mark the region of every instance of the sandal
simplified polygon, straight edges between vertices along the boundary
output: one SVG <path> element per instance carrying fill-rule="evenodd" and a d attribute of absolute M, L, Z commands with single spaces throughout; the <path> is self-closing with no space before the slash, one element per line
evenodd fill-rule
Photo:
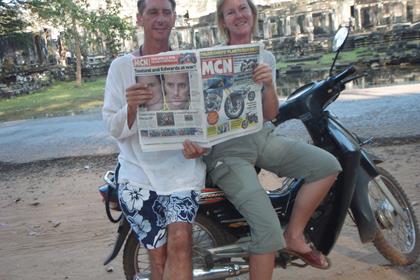
<path fill-rule="evenodd" d="M 319 269 L 329 269 L 331 265 L 331 263 L 329 259 L 319 251 L 313 247 L 311 251 L 310 251 L 306 253 L 300 253 L 286 248 L 281 250 L 281 253 L 285 253 L 292 256 L 296 257 L 300 259 L 306 264 Z M 323 258 L 325 259 L 326 263 L 325 265 L 323 262 Z"/>

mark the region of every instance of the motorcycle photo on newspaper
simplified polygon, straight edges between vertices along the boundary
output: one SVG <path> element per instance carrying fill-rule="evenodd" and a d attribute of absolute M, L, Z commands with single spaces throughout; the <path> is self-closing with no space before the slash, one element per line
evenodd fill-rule
<path fill-rule="evenodd" d="M 400 183 L 387 171 L 381 167 L 382 160 L 367 151 L 365 146 L 374 140 L 363 139 L 347 129 L 327 108 L 332 103 L 338 99 L 346 84 L 360 77 L 355 68 L 350 66 L 335 74 L 335 63 L 349 35 L 349 28 L 341 27 L 337 32 L 332 43 L 332 49 L 335 53 L 329 76 L 323 80 L 311 82 L 292 93 L 279 107 L 277 118 L 271 122 L 276 126 L 289 120 L 296 119 L 301 121 L 311 138 L 313 144 L 333 154 L 339 161 L 343 169 L 330 191 L 311 218 L 305 230 L 306 239 L 313 243 L 318 250 L 327 255 L 331 252 L 340 234 L 347 215 L 353 220 L 358 230 L 360 240 L 363 244 L 372 242 L 381 255 L 385 257 L 392 265 L 403 266 L 414 264 L 420 253 L 420 233 L 416 216 L 409 199 Z M 203 188 L 200 199 L 200 207 L 193 229 L 193 271 L 194 279 L 223 279 L 247 273 L 249 269 L 247 248 L 250 240 L 250 232 L 245 220 L 225 197 L 223 191 L 217 188 Z M 106 182 L 99 190 L 105 201 L 105 207 L 109 218 L 114 222 L 119 223 L 116 242 L 112 251 L 105 261 L 105 265 L 114 259 L 123 247 L 123 267 L 126 279 L 150 279 L 150 268 L 146 249 L 140 246 L 128 223 L 123 216 L 116 218 L 112 217 L 111 209 L 118 210 L 117 188 L 118 172 L 108 171 L 104 178 Z M 304 182 L 302 178 L 285 178 L 277 189 L 267 192 L 283 228 L 287 226 L 297 193 Z M 276 266 L 286 268 L 290 265 L 305 267 L 300 259 L 280 251 L 276 255 Z"/>
<path fill-rule="evenodd" d="M 206 113 L 211 112 L 215 112 L 219 111 L 223 100 L 223 94 L 224 90 L 232 86 L 233 84 L 233 80 L 230 76 L 222 75 L 220 76 L 216 76 L 205 81 L 205 85 L 203 90 Z"/>
<path fill-rule="evenodd" d="M 232 92 L 227 95 L 226 100 L 224 104 L 224 108 L 226 116 L 230 119 L 235 119 L 241 116 L 244 110 L 245 106 L 245 99 L 249 99 L 247 100 L 252 101 L 255 99 L 255 92 L 250 89 L 249 87 L 245 87 L 238 90 L 236 90 Z"/>

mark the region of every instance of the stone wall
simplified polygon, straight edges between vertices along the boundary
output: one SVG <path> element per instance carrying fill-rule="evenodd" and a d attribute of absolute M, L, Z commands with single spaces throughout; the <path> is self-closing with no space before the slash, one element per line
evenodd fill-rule
<path fill-rule="evenodd" d="M 353 32 L 360 33 L 371 31 L 391 30 L 397 25 L 408 25 L 418 20 L 420 0 L 388 0 L 384 1 L 370 0 L 357 0 L 323 1 L 310 0 L 302 1 L 292 0 L 290 1 L 273 1 L 270 5 L 258 6 L 259 10 L 257 30 L 255 39 L 260 40 L 283 42 L 296 41 L 295 47 L 299 48 L 300 42 L 319 40 L 325 37 L 331 37 L 340 26 L 350 26 Z M 221 42 L 220 34 L 217 30 L 215 19 L 215 12 L 208 15 L 197 18 L 186 19 L 182 18 L 178 21 L 175 33 L 177 37 L 177 46 L 207 47 Z M 316 49 L 317 45 L 312 47 Z"/>
<path fill-rule="evenodd" d="M 12 75 L 4 76 L 0 84 L 0 99 L 13 97 L 25 94 L 30 93 L 43 87 L 51 85 L 54 78 L 54 74 L 55 70 L 50 70 L 45 68 L 43 69 L 38 69 L 38 71 L 32 70 L 28 72 L 25 71 L 18 73 Z"/>
<path fill-rule="evenodd" d="M 412 1 L 413 9 L 413 22 L 417 22 L 420 21 L 420 0 L 414 0 Z"/>

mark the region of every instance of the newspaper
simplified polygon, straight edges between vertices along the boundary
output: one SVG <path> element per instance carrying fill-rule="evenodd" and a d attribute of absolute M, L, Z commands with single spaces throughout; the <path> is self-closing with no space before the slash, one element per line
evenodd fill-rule
<path fill-rule="evenodd" d="M 182 143 L 187 139 L 194 141 L 203 147 L 209 147 L 226 140 L 256 132 L 262 128 L 263 122 L 261 95 L 261 85 L 254 83 L 252 76 L 253 70 L 260 61 L 262 47 L 258 44 L 246 44 L 248 45 L 227 46 L 194 50 L 175 51 L 149 56 L 138 57 L 133 59 L 133 63 L 136 82 L 146 84 L 153 92 L 153 98 L 144 105 L 140 106 L 137 115 L 137 122 L 142 151 L 170 150 L 183 149 Z"/>

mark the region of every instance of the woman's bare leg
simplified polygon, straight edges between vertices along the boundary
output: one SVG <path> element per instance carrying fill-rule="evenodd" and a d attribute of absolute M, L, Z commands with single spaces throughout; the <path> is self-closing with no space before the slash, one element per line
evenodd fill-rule
<path fill-rule="evenodd" d="M 303 185 L 299 191 L 294 204 L 290 220 L 284 235 L 286 246 L 289 249 L 301 253 L 305 253 L 312 250 L 306 242 L 304 235 L 304 230 L 309 220 L 330 189 L 338 174 L 338 173 L 324 178 L 320 180 Z"/>

